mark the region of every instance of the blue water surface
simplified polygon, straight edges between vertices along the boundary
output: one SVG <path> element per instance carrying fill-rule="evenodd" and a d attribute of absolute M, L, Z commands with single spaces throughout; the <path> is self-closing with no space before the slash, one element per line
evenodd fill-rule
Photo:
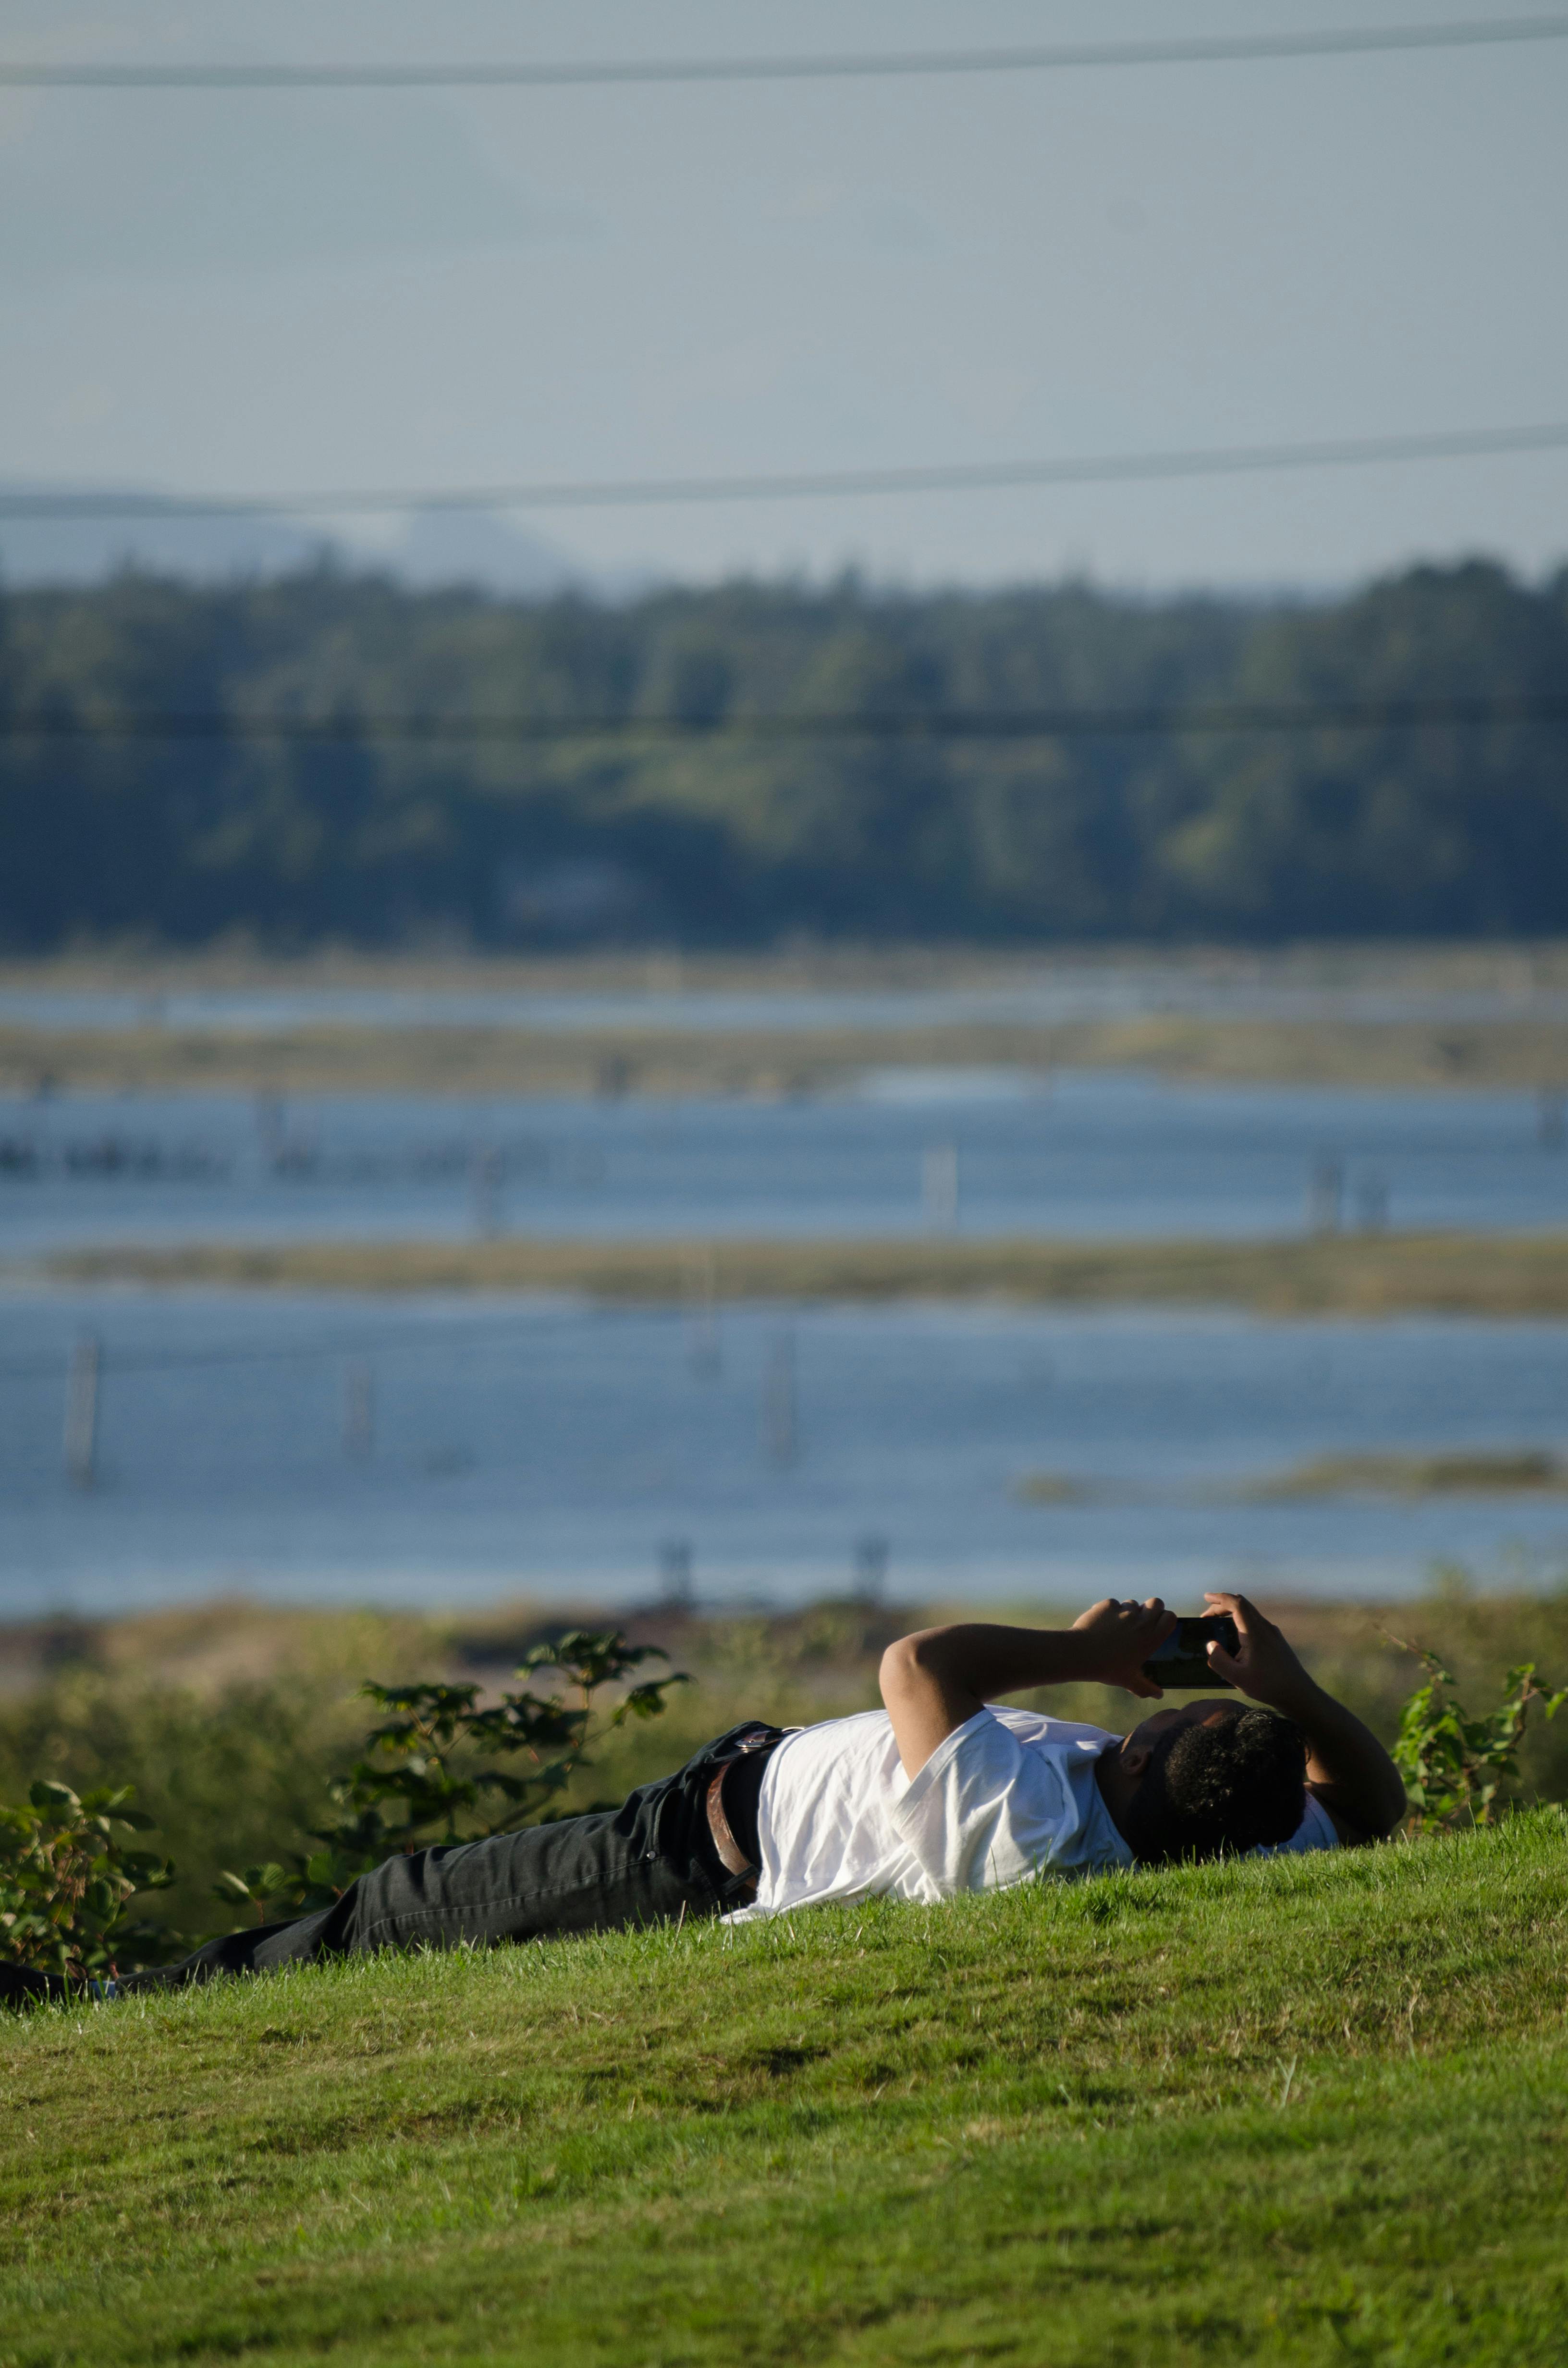
<path fill-rule="evenodd" d="M 656 1593 L 662 1557 L 689 1568 L 699 1600 L 790 1601 L 846 1588 L 869 1564 L 898 1596 L 1063 1603 L 1151 1590 L 1193 1605 L 1203 1585 L 1241 1583 L 1267 1596 L 1396 1596 L 1418 1589 L 1439 1560 L 1468 1563 L 1484 1583 L 1547 1581 L 1568 1567 L 1568 1499 L 1541 1497 L 1247 1503 L 1233 1488 L 1331 1452 L 1562 1445 L 1568 1428 L 1568 1326 L 1406 1319 L 1381 1324 L 1271 1322 L 1234 1314 L 792 1305 L 619 1310 L 562 1299 L 499 1301 L 10 1289 L 0 1294 L 0 1614 L 128 1610 L 233 1589 L 270 1600 L 465 1604 L 503 1598 L 623 1603 Z M 85 1338 L 99 1355 L 93 1468 L 71 1479 L 63 1457 L 68 1363 Z M 1042 1470 L 1079 1484 L 1081 1502 L 1028 1504 L 1017 1484 Z"/>
<path fill-rule="evenodd" d="M 1067 1074 L 1047 1082 L 1007 1074 L 888 1071 L 843 1097 L 775 1101 L 504 1099 L 468 1102 L 426 1096 L 326 1096 L 279 1101 L 225 1095 L 0 1096 L 0 1258 L 96 1241 L 460 1238 L 480 1232 L 587 1237 L 914 1237 L 924 1234 L 1234 1237 L 1298 1235 L 1307 1224 L 1507 1229 L 1568 1224 L 1568 1164 L 1556 1105 L 1522 1092 L 1370 1091 L 1263 1086 L 1176 1085 L 1136 1075 Z"/>

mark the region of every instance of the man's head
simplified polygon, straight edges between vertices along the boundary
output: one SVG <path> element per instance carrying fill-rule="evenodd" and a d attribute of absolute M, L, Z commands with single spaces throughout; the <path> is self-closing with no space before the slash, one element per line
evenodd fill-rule
<path fill-rule="evenodd" d="M 1104 1790 L 1119 1827 L 1142 1862 L 1201 1859 L 1286 1841 L 1299 1828 L 1305 1808 L 1306 1741 L 1297 1726 L 1266 1710 L 1212 1700 L 1154 1713 L 1139 1725 L 1109 1760 Z"/>

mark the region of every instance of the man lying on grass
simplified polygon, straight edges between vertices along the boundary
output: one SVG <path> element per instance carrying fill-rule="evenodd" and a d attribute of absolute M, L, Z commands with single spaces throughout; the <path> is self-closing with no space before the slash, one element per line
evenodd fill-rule
<path fill-rule="evenodd" d="M 1142 1664 L 1176 1624 L 1159 1600 L 1096 1603 L 1064 1632 L 963 1622 L 909 1634 L 887 1649 L 880 1673 L 885 1709 L 788 1732 L 759 1725 L 733 1729 L 674 1775 L 634 1791 L 621 1808 L 397 1857 L 354 1883 L 332 1907 L 292 1921 L 254 1928 L 211 1942 L 180 1964 L 131 1976 L 119 1989 L 139 1990 L 385 1949 L 488 1944 L 723 1914 L 745 1918 L 880 1895 L 921 1902 L 1013 1884 L 1044 1870 L 1089 1871 L 1259 1850 L 1304 1850 L 1386 1838 L 1403 1813 L 1403 1789 L 1392 1761 L 1366 1727 L 1310 1679 L 1282 1634 L 1241 1595 L 1207 1598 L 1235 1621 L 1237 1653 L 1210 1644 L 1210 1667 L 1260 1709 L 1215 1696 L 1152 1713 L 1127 1736 L 1026 1711 L 988 1707 L 988 1696 L 1055 1684 L 1098 1683 L 1158 1697 Z M 35 1998 L 61 1988 L 34 1975 L 14 1979 Z"/>

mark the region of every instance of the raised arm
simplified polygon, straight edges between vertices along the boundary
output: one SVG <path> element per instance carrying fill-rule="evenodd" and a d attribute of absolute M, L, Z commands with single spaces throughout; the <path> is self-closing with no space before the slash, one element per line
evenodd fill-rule
<path fill-rule="evenodd" d="M 1073 1682 L 1110 1684 L 1143 1697 L 1159 1697 L 1162 1690 L 1143 1677 L 1142 1663 L 1176 1626 L 1176 1618 L 1156 1597 L 1142 1604 L 1106 1600 L 1092 1606 L 1066 1630 L 1040 1630 L 985 1623 L 957 1623 L 911 1634 L 891 1645 L 882 1657 L 879 1679 L 905 1772 L 913 1779 L 944 1738 L 976 1714 L 993 1696 L 1044 1685 Z"/>
<path fill-rule="evenodd" d="M 1211 1665 L 1244 1694 L 1294 1722 L 1308 1737 L 1308 1787 L 1328 1810 L 1342 1841 L 1354 1844 L 1388 1837 L 1398 1824 L 1405 1810 L 1405 1789 L 1389 1755 L 1363 1724 L 1312 1679 L 1280 1631 L 1240 1594 L 1210 1592 L 1205 1599 L 1213 1609 L 1230 1612 L 1239 1632 L 1239 1650 L 1233 1657 L 1214 1643 L 1208 1647 Z"/>

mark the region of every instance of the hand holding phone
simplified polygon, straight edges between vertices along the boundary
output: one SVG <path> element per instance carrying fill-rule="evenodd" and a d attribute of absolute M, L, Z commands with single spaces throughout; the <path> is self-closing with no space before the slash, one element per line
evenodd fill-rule
<path fill-rule="evenodd" d="M 1213 1640 L 1228 1656 L 1235 1656 L 1240 1642 L 1236 1622 L 1228 1612 L 1179 1616 L 1173 1631 L 1143 1663 L 1143 1675 L 1164 1689 L 1176 1691 L 1232 1690 L 1232 1683 L 1209 1660 L 1207 1647 Z"/>
<path fill-rule="evenodd" d="M 1239 1593 L 1206 1590 L 1206 1601 L 1221 1609 L 1213 1616 L 1233 1621 L 1239 1643 L 1221 1638 L 1210 1665 L 1219 1664 L 1214 1673 L 1253 1700 L 1296 1719 L 1317 1699 L 1317 1689 L 1280 1629 Z"/>

